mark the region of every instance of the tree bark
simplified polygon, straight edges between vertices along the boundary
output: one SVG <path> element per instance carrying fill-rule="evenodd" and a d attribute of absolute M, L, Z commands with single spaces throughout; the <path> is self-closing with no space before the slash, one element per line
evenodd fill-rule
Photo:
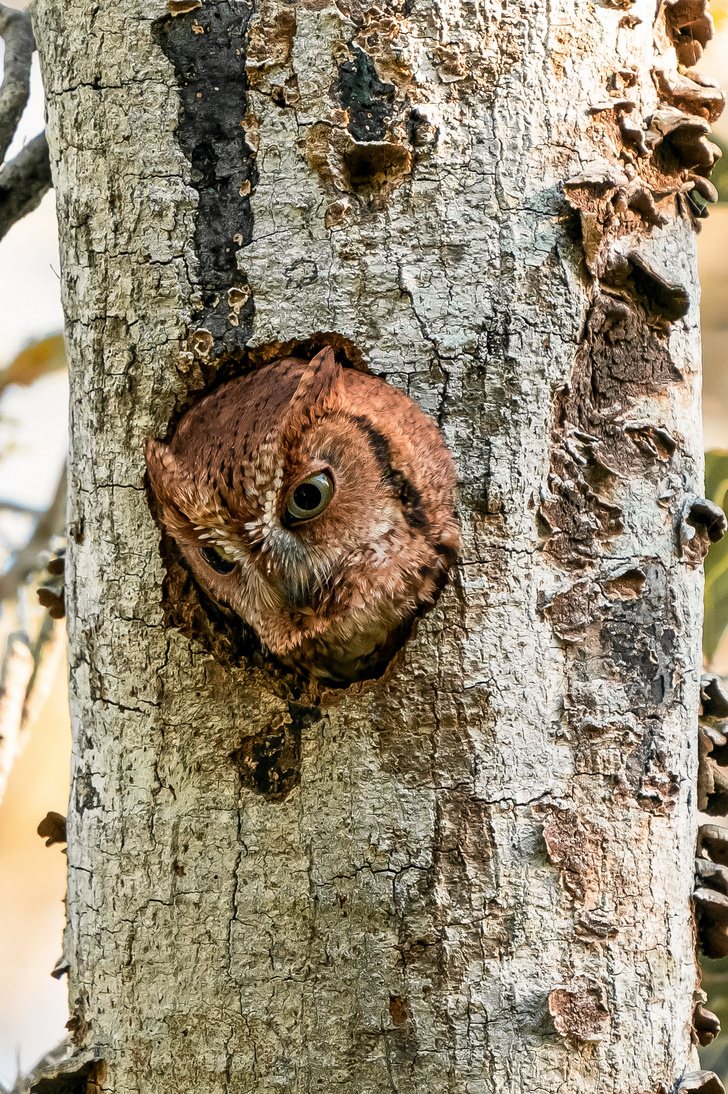
<path fill-rule="evenodd" d="M 709 88 L 686 108 L 671 37 L 680 38 L 672 6 L 526 3 L 332 0 L 122 0 L 98 7 L 81 0 L 36 0 L 35 26 L 48 102 L 48 138 L 58 203 L 72 393 L 68 589 L 73 756 L 66 953 L 79 1075 L 111 1092 L 380 1092 L 654 1094 L 696 1067 L 690 1027 L 696 981 L 692 913 L 702 561 L 711 521 L 693 500 L 702 493 L 698 309 L 691 185 L 707 193 Z M 381 680 L 326 694 L 278 672 L 220 611 L 201 600 L 154 522 L 144 484 L 143 439 L 166 436 L 179 414 L 211 383 L 284 354 L 326 344 L 405 390 L 440 421 L 458 467 L 464 547 L 457 576 Z"/>

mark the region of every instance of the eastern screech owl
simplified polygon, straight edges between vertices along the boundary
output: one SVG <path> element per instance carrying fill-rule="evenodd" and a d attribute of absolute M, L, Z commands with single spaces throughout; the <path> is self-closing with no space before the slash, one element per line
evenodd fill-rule
<path fill-rule="evenodd" d="M 146 450 L 149 479 L 166 529 L 174 538 L 198 582 L 214 599 L 243 617 L 273 654 L 298 671 L 336 685 L 376 676 L 406 637 L 415 616 L 434 602 L 460 546 L 454 505 L 455 477 L 451 459 L 438 428 L 407 396 L 376 377 L 338 365 L 330 347 L 308 362 L 291 356 L 224 384 L 182 415 L 169 444 L 149 438 Z"/>

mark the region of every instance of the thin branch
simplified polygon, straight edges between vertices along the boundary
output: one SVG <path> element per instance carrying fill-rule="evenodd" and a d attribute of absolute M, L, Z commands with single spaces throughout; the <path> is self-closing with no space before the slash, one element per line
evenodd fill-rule
<path fill-rule="evenodd" d="M 13 137 L 29 95 L 31 63 L 35 44 L 29 13 L 14 10 L 0 3 L 0 35 L 5 39 L 4 72 L 3 84 L 0 88 L 0 162 L 3 160 Z"/>
<path fill-rule="evenodd" d="M 57 1072 L 64 1073 L 64 1064 L 66 1072 L 73 1067 L 74 1051 L 69 1039 L 67 1038 L 39 1059 L 29 1073 L 24 1076 L 18 1075 L 12 1090 L 6 1092 L 0 1085 L 0 1094 L 28 1094 L 37 1081 L 43 1078 L 45 1074 Z M 65 1084 L 59 1083 L 58 1089 L 72 1089 L 72 1084 L 67 1080 Z"/>
<path fill-rule="evenodd" d="M 28 506 L 7 500 L 0 499 L 0 511 L 7 512 L 30 517 L 38 517 L 45 511 L 34 507 Z"/>
<path fill-rule="evenodd" d="M 43 618 L 38 636 L 31 650 L 33 661 L 33 670 L 27 685 L 25 698 L 21 716 L 21 732 L 28 734 L 37 721 L 45 702 L 49 695 L 54 682 L 59 662 L 64 647 L 63 640 L 64 630 L 50 614 L 46 613 Z"/>
<path fill-rule="evenodd" d="M 28 143 L 15 158 L 0 169 L 0 240 L 14 224 L 36 208 L 52 184 L 49 154 L 45 133 L 41 133 Z M 2 127 L 2 120 L 0 116 L 0 130 Z"/>
<path fill-rule="evenodd" d="M 11 769 L 27 738 L 27 733 L 23 725 L 23 713 L 28 687 L 33 671 L 33 657 L 30 649 L 28 636 L 21 632 L 14 632 L 8 638 L 2 665 L 2 680 L 0 684 L 0 800 L 2 799 Z"/>
<path fill-rule="evenodd" d="M 62 534 L 65 526 L 67 474 L 64 467 L 55 495 L 48 510 L 40 517 L 33 533 L 26 545 L 18 552 L 9 570 L 0 577 L 0 602 L 10 601 L 17 598 L 18 591 L 26 582 L 29 576 L 38 569 L 38 559 L 42 551 L 47 550 L 51 539 L 56 535 Z"/>

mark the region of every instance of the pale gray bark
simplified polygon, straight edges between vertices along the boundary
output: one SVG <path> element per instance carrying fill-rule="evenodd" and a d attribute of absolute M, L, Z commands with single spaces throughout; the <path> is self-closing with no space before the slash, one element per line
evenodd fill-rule
<path fill-rule="evenodd" d="M 67 937 L 73 1032 L 87 1074 L 91 1055 L 104 1061 L 104 1091 L 462 1094 L 651 1094 L 695 1067 L 690 1028 L 696 978 L 692 918 L 703 526 L 690 509 L 701 488 L 698 318 L 694 231 L 685 203 L 646 160 L 636 159 L 639 186 L 618 153 L 639 146 L 659 99 L 650 69 L 676 67 L 662 18 L 648 0 L 623 8 L 577 1 L 506 8 L 489 0 L 367 4 L 324 0 L 182 3 L 125 1 L 38 0 L 35 21 L 48 101 L 48 134 L 58 202 L 72 392 L 69 629 L 74 746 Z M 219 351 L 249 346 L 253 364 L 323 332 L 438 416 L 458 466 L 465 549 L 458 574 L 385 679 L 319 700 L 271 674 L 260 658 L 235 664 L 215 625 L 209 633 L 167 547 L 167 582 L 144 486 L 143 438 L 166 435 L 172 416 L 218 374 Z M 637 105 L 590 114 L 612 91 Z M 183 86 L 186 50 L 199 64 Z"/>

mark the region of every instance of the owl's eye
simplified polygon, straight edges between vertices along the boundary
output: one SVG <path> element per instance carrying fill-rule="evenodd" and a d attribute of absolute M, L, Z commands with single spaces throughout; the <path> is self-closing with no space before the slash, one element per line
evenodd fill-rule
<path fill-rule="evenodd" d="M 200 556 L 218 573 L 224 575 L 230 574 L 235 569 L 236 563 L 234 558 L 226 552 L 209 546 L 199 548 Z"/>
<path fill-rule="evenodd" d="M 295 521 L 304 521 L 312 519 L 324 511 L 333 498 L 335 490 L 333 481 L 330 475 L 325 472 L 319 472 L 305 479 L 293 489 L 288 498 L 286 508 L 286 514 Z"/>

